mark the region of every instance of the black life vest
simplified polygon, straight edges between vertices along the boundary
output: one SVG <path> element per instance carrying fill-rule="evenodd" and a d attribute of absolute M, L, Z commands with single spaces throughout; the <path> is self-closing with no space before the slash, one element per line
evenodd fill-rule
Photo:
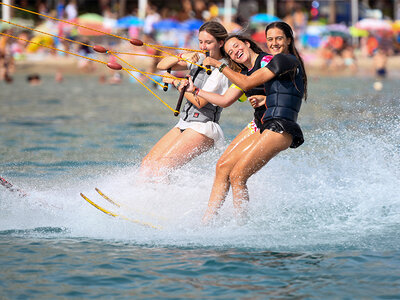
<path fill-rule="evenodd" d="M 272 71 L 276 76 L 271 80 L 264 83 L 266 94 L 266 110 L 262 118 L 262 122 L 275 118 L 281 118 L 296 122 L 304 94 L 303 71 L 299 60 L 293 54 L 277 54 L 266 67 Z"/>
<path fill-rule="evenodd" d="M 242 74 L 249 76 L 259 69 L 263 67 L 266 67 L 261 65 L 262 59 L 266 56 L 271 55 L 264 52 L 261 52 L 256 59 L 255 63 L 253 67 L 250 71 L 246 68 L 243 68 L 241 71 Z M 255 107 L 254 115 L 254 119 L 257 126 L 258 128 L 260 125 L 260 123 L 263 116 L 267 108 L 263 105 L 256 108 Z M 245 95 L 248 97 L 255 95 L 265 95 L 266 93 L 265 94 L 264 84 L 262 84 L 252 89 L 245 92 Z"/>

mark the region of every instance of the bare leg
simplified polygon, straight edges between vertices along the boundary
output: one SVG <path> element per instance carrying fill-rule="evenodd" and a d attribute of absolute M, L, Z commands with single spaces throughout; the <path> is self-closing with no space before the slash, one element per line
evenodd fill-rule
<path fill-rule="evenodd" d="M 191 129 L 186 129 L 174 142 L 172 146 L 157 160 L 156 167 L 161 175 L 164 175 L 166 170 L 177 168 L 182 166 L 187 163 L 191 160 L 204 152 L 208 151 L 214 144 L 214 140 Z"/>
<path fill-rule="evenodd" d="M 178 128 L 173 128 L 170 132 L 165 135 L 152 149 L 149 153 L 143 160 L 141 168 L 141 173 L 146 176 L 151 177 L 163 177 L 168 170 L 179 167 L 185 164 L 195 157 L 208 150 L 213 146 L 214 142 L 213 140 L 191 129 L 186 129 L 182 134 Z"/>
<path fill-rule="evenodd" d="M 149 152 L 143 159 L 140 168 L 140 173 L 142 176 L 149 177 L 153 174 L 152 170 L 155 166 L 156 162 L 173 144 L 176 139 L 178 139 L 181 134 L 179 128 L 174 127 L 159 140 L 152 148 Z"/>
<path fill-rule="evenodd" d="M 230 188 L 230 184 L 229 175 L 236 162 L 240 158 L 240 154 L 243 149 L 244 148 L 248 147 L 248 143 L 252 143 L 249 137 L 257 134 L 254 134 L 246 127 L 239 133 L 237 137 L 233 140 L 217 162 L 216 169 L 216 173 L 207 209 L 205 214 L 203 218 L 203 223 L 208 223 L 222 205 Z"/>
<path fill-rule="evenodd" d="M 247 185 L 247 179 L 262 168 L 271 159 L 280 152 L 288 148 L 292 141 L 292 136 L 287 133 L 277 133 L 266 129 L 257 140 L 257 142 L 251 145 L 248 150 L 244 152 L 233 168 L 229 175 L 232 186 L 233 196 L 233 204 L 238 215 L 245 217 L 245 206 L 249 202 L 249 197 Z"/>

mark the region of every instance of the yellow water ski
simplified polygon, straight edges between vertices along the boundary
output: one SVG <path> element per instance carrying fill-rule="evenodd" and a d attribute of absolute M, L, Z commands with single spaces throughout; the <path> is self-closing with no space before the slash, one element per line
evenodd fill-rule
<path fill-rule="evenodd" d="M 81 197 L 93 206 L 104 213 L 110 216 L 123 219 L 124 220 L 128 221 L 147 227 L 160 230 L 163 227 L 158 226 L 148 223 L 133 219 L 127 217 L 123 215 L 112 212 L 102 207 L 95 203 L 87 197 L 82 193 L 80 193 Z"/>
<path fill-rule="evenodd" d="M 96 187 L 95 190 L 106 200 L 112 204 L 118 206 L 116 207 L 121 207 L 120 204 L 119 204 L 110 198 L 101 191 Z"/>
<path fill-rule="evenodd" d="M 96 187 L 95 190 L 106 200 L 112 204 L 120 208 L 121 208 L 121 205 L 117 202 L 113 200 L 102 192 L 101 190 Z M 147 212 L 140 211 L 137 209 L 135 209 L 135 212 L 140 214 L 149 216 L 155 218 L 163 220 L 167 220 L 167 218 L 155 214 L 150 212 L 151 213 Z"/>

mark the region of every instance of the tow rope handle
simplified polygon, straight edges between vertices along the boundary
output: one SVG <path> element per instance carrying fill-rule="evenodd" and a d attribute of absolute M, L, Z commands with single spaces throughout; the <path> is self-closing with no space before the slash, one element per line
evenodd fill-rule
<path fill-rule="evenodd" d="M 183 87 L 181 93 L 180 93 L 178 101 L 175 109 L 174 116 L 178 116 L 180 112 L 181 107 L 184 95 L 186 91 L 187 87 L 187 85 Z"/>
<path fill-rule="evenodd" d="M 210 75 L 211 73 L 211 66 L 210 65 L 206 65 L 206 67 L 208 70 L 207 71 L 207 75 Z M 209 57 L 209 51 L 206 51 L 205 55 L 206 53 L 206 57 Z"/>
<path fill-rule="evenodd" d="M 164 83 L 163 89 L 164 91 L 168 91 L 168 83 Z M 170 67 L 167 71 L 167 73 L 171 74 L 171 69 Z"/>

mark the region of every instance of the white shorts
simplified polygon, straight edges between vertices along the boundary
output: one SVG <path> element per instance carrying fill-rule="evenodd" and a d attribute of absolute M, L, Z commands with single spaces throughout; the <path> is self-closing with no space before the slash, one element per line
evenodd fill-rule
<path fill-rule="evenodd" d="M 224 140 L 225 140 L 224 135 L 222 129 L 219 124 L 211 121 L 205 122 L 207 123 L 201 122 L 189 122 L 182 120 L 184 119 L 179 119 L 179 121 L 175 127 L 177 127 L 182 130 L 184 130 L 189 128 L 194 130 L 214 140 L 214 146 L 219 150 L 223 150 L 225 145 Z"/>

